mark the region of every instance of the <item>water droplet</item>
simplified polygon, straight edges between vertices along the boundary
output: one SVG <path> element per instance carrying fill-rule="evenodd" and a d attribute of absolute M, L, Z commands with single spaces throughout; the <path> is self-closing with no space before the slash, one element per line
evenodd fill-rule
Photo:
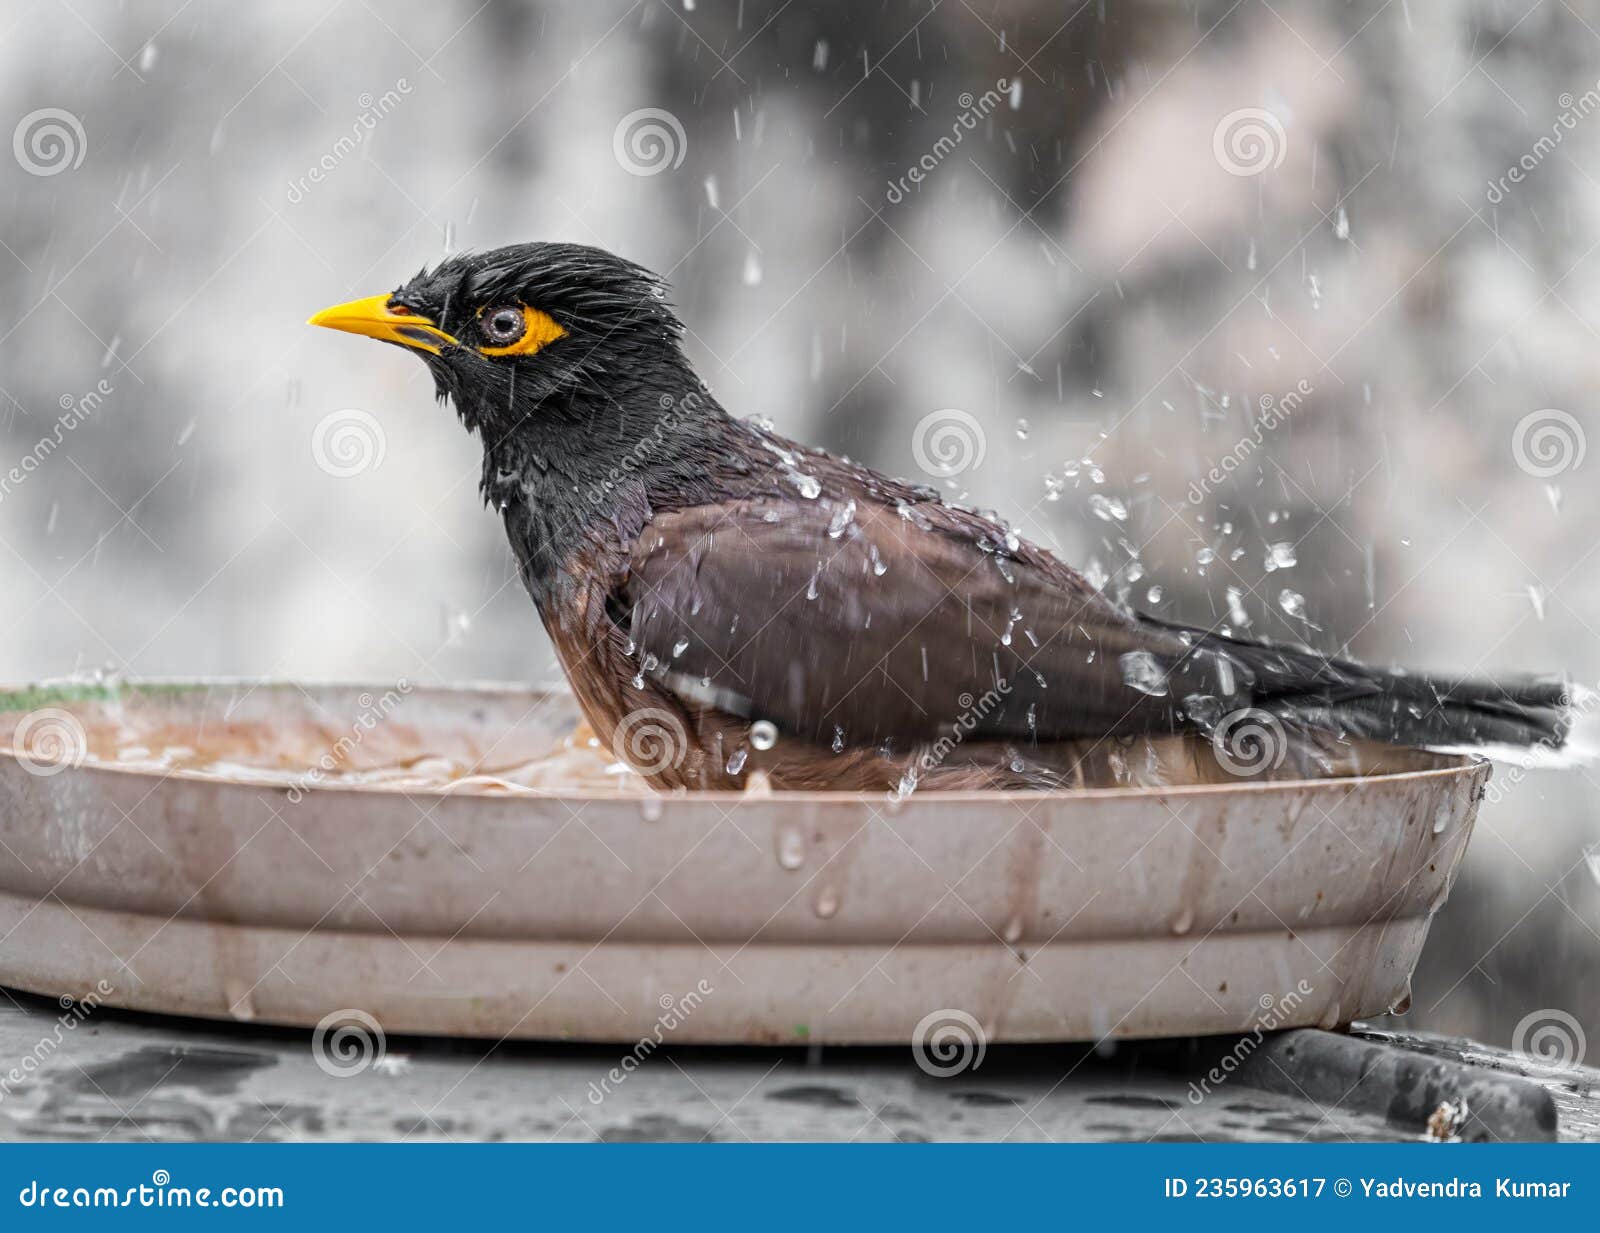
<path fill-rule="evenodd" d="M 1286 569 L 1294 567 L 1297 563 L 1294 545 L 1288 542 L 1279 542 L 1268 545 L 1264 565 L 1266 572 L 1273 572 L 1280 569 Z"/>
<path fill-rule="evenodd" d="M 742 771 L 748 756 L 747 750 L 742 747 L 731 753 L 726 765 L 726 770 L 729 775 L 737 775 Z"/>
<path fill-rule="evenodd" d="M 1241 589 L 1230 585 L 1226 592 L 1230 621 L 1239 628 L 1248 628 L 1251 624 L 1251 619 L 1243 606 Z"/>
<path fill-rule="evenodd" d="M 1546 589 L 1539 584 L 1529 584 L 1527 588 L 1527 595 L 1537 620 L 1543 621 L 1545 617 Z"/>
<path fill-rule="evenodd" d="M 644 821 L 651 822 L 659 820 L 663 811 L 663 804 L 660 797 L 652 795 L 642 799 L 640 803 L 640 813 Z"/>
<path fill-rule="evenodd" d="M 1119 664 L 1125 685 L 1149 696 L 1159 697 L 1168 695 L 1168 688 L 1165 674 L 1153 654 L 1147 651 L 1140 650 L 1125 653 L 1119 656 Z"/>
<path fill-rule="evenodd" d="M 843 752 L 845 748 L 845 736 L 844 729 L 840 726 L 836 725 L 834 731 L 831 747 L 832 751 L 837 754 Z"/>
<path fill-rule="evenodd" d="M 815 499 L 821 494 L 821 484 L 814 476 L 791 469 L 785 475 L 796 488 L 802 497 L 809 500 Z"/>
<path fill-rule="evenodd" d="M 675 658 L 683 654 L 688 648 L 690 644 L 690 640 L 686 637 L 682 637 L 673 644 L 672 655 Z"/>
<path fill-rule="evenodd" d="M 1305 597 L 1298 592 L 1285 588 L 1280 593 L 1278 598 L 1280 606 L 1285 613 L 1294 618 L 1306 620 Z"/>
<path fill-rule="evenodd" d="M 1436 809 L 1432 827 L 1432 833 L 1437 836 L 1443 833 L 1448 827 L 1450 820 L 1450 808 L 1448 800 L 1442 800 Z"/>
<path fill-rule="evenodd" d="M 745 256 L 742 271 L 742 281 L 745 286 L 756 286 L 761 283 L 763 276 L 763 270 L 758 256 L 754 250 L 750 250 Z"/>
<path fill-rule="evenodd" d="M 777 834 L 777 859 L 781 867 L 787 870 L 797 870 L 803 865 L 805 858 L 805 844 L 802 834 L 794 827 L 784 827 Z"/>
<path fill-rule="evenodd" d="M 839 539 L 854 519 L 856 512 L 856 503 L 852 498 L 844 505 L 836 508 L 830 520 L 827 532 L 830 539 Z"/>
<path fill-rule="evenodd" d="M 834 916 L 840 907 L 840 898 L 838 892 L 831 887 L 824 886 L 819 891 L 813 905 L 814 912 L 820 919 L 828 919 Z"/>
<path fill-rule="evenodd" d="M 766 751 L 772 749 L 778 741 L 779 733 L 775 724 L 765 720 L 760 720 L 751 725 L 749 736 L 750 745 L 758 751 Z"/>
<path fill-rule="evenodd" d="M 1162 603 L 1164 595 L 1164 589 L 1159 585 L 1152 585 L 1147 592 L 1147 599 L 1150 604 L 1154 605 Z"/>
<path fill-rule="evenodd" d="M 1017 437 L 1022 440 L 1026 440 L 1030 432 L 1030 426 L 1029 421 L 1025 418 L 1019 418 L 1016 422 L 1015 429 Z"/>
<path fill-rule="evenodd" d="M 1007 944 L 1014 945 L 1023 938 L 1024 924 L 1021 915 L 1013 915 L 1005 924 L 1002 937 Z"/>
<path fill-rule="evenodd" d="M 1102 520 L 1123 522 L 1128 518 L 1125 503 L 1101 493 L 1093 493 L 1089 499 L 1089 505 L 1092 512 Z"/>
<path fill-rule="evenodd" d="M 1172 919 L 1170 923 L 1171 932 L 1180 936 L 1187 934 L 1193 926 L 1194 916 L 1192 908 L 1185 904 Z"/>

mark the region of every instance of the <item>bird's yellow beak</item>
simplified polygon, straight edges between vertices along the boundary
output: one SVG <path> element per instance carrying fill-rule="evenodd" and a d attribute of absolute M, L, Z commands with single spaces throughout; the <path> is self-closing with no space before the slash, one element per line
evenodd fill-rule
<path fill-rule="evenodd" d="M 308 319 L 308 324 L 350 332 L 436 354 L 446 345 L 457 345 L 457 339 L 438 328 L 427 318 L 399 305 L 391 306 L 389 295 L 378 295 L 341 304 L 322 310 Z"/>

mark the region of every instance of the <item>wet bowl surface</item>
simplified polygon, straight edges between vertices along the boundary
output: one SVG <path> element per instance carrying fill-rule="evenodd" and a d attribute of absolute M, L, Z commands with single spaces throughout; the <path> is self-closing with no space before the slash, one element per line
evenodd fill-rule
<path fill-rule="evenodd" d="M 1007 794 L 715 793 L 657 796 L 570 735 L 578 717 L 567 694 L 505 687 L 424 689 L 247 682 L 150 682 L 37 687 L 0 693 L 0 984 L 55 996 L 171 1013 L 305 1025 L 356 1010 L 391 1032 L 630 1041 L 793 1043 L 929 1041 L 948 1023 L 966 1040 L 1095 1040 L 1340 1024 L 1402 1004 L 1432 916 L 1445 899 L 1469 836 L 1488 765 L 1469 759 L 1390 750 L 1331 778 Z"/>

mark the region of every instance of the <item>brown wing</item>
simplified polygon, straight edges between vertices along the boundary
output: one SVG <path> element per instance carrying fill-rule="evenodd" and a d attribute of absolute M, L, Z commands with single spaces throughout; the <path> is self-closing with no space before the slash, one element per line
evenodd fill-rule
<path fill-rule="evenodd" d="M 683 696 L 827 745 L 872 746 L 934 740 L 958 727 L 968 735 L 1038 741 L 1133 731 L 1169 731 L 1181 727 L 1184 697 L 1215 692 L 1216 658 L 1191 649 L 1177 633 L 1121 612 L 1048 554 L 1025 544 L 1006 547 L 1001 529 L 972 514 L 936 505 L 901 506 L 823 498 L 814 500 L 759 499 L 673 511 L 656 517 L 634 549 L 624 617 L 646 671 Z"/>

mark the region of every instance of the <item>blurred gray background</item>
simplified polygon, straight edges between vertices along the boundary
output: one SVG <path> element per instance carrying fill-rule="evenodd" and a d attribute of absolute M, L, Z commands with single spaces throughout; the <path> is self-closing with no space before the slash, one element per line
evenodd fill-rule
<path fill-rule="evenodd" d="M 1148 2 L 661 0 L 573 2 L 290 0 L 268 6 L 35 0 L 0 13 L 0 112 L 14 140 L 0 172 L 0 677 L 14 682 L 74 671 L 376 680 L 554 679 L 558 673 L 495 520 L 478 505 L 478 454 L 413 358 L 302 324 L 327 303 L 385 291 L 448 251 L 545 237 L 597 243 L 671 274 L 701 372 L 729 409 L 905 476 L 933 470 L 954 496 L 996 510 L 1146 610 L 1439 671 L 1600 674 L 1596 467 L 1586 453 L 1600 353 L 1600 7 L 1592 3 Z M 1527 1015 L 1554 1008 L 1575 1016 L 1600 1048 L 1600 866 L 1594 771 L 1501 775 L 1453 897 L 1436 925 L 1405 1023 L 1509 1043 Z M 1191 488 L 1230 457 L 1224 483 Z"/>

